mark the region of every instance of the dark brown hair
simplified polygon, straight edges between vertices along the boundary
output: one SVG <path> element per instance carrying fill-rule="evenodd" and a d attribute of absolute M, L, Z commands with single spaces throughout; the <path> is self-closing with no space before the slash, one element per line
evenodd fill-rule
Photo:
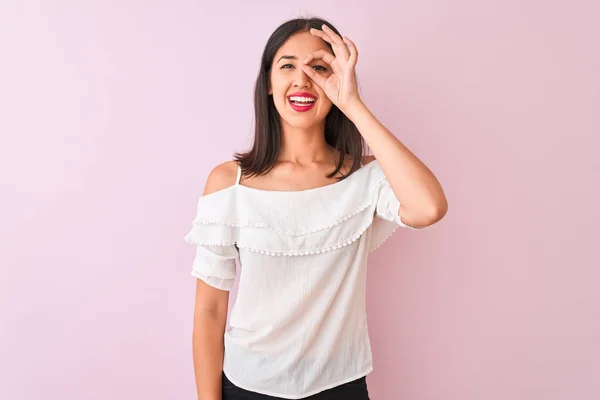
<path fill-rule="evenodd" d="M 267 42 L 262 55 L 259 73 L 254 88 L 255 133 L 252 148 L 246 152 L 236 152 L 233 157 L 241 166 L 243 173 L 248 176 L 267 174 L 275 165 L 281 152 L 282 130 L 280 116 L 276 108 L 272 97 L 268 93 L 272 63 L 276 53 L 283 44 L 294 34 L 301 31 L 308 31 L 312 28 L 321 30 L 324 23 L 341 36 L 337 29 L 330 23 L 320 18 L 298 18 L 290 20 L 280 25 L 271 35 Z M 339 151 L 340 155 L 336 169 L 326 177 L 331 178 L 337 175 L 343 165 L 346 156 L 350 156 L 352 160 L 352 166 L 347 175 L 343 176 L 340 180 L 344 179 L 360 168 L 365 142 L 354 123 L 337 107 L 332 103 L 332 107 L 326 117 L 325 124 L 325 141 L 331 146 Z M 333 52 L 330 44 L 326 42 L 327 46 Z"/>

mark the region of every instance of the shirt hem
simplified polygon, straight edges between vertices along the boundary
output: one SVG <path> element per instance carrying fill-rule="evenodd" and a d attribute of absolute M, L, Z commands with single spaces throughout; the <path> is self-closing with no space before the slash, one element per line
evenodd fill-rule
<path fill-rule="evenodd" d="M 230 376 L 223 369 L 223 372 L 232 383 L 236 386 L 245 390 L 253 392 L 260 394 L 288 399 L 296 400 L 311 396 L 321 392 L 350 382 L 360 378 L 367 375 L 374 370 L 371 364 L 367 369 L 360 373 L 349 378 L 344 379 L 335 383 L 327 385 L 318 389 L 313 390 L 309 392 L 298 395 L 289 395 L 267 391 L 259 390 L 244 386 L 235 380 L 230 378 Z"/>

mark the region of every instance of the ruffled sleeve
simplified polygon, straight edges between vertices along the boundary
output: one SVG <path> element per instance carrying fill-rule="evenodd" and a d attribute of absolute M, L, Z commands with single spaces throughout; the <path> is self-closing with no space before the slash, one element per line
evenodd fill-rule
<path fill-rule="evenodd" d="M 418 228 L 407 225 L 401 219 L 399 215 L 400 203 L 393 191 L 387 179 L 384 179 L 381 183 L 378 189 L 377 202 L 376 201 L 375 217 L 395 223 L 399 226 L 416 230 L 420 230 L 425 228 Z"/>
<path fill-rule="evenodd" d="M 234 241 L 230 240 L 229 229 L 214 221 L 210 220 L 206 217 L 218 213 L 218 209 L 210 202 L 205 201 L 205 197 L 201 197 L 198 203 L 198 210 L 191 229 L 183 240 L 196 246 L 196 253 L 193 261 L 191 275 L 218 289 L 228 291 L 233 288 L 236 271 L 236 261 L 239 257 L 239 251 Z"/>
<path fill-rule="evenodd" d="M 238 251 L 235 245 L 214 246 L 198 244 L 196 248 L 196 255 L 194 259 L 192 268 L 191 275 L 218 289 L 228 291 L 232 289 L 236 273 L 236 261 L 239 257 Z"/>
<path fill-rule="evenodd" d="M 375 213 L 371 232 L 370 251 L 377 249 L 380 246 L 400 227 L 408 228 L 414 230 L 424 230 L 426 227 L 421 228 L 413 227 L 404 223 L 399 216 L 400 203 L 393 191 L 389 182 L 385 177 L 379 163 L 376 166 L 376 176 L 379 182 L 375 190 L 374 198 L 375 206 Z"/>

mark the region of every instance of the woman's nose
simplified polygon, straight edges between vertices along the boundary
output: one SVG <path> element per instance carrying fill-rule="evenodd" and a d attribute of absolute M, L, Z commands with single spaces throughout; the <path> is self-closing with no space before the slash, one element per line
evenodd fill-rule
<path fill-rule="evenodd" d="M 295 74 L 294 82 L 295 86 L 310 86 L 311 82 L 311 80 L 308 76 L 302 69 L 298 69 L 298 71 L 296 75 Z"/>

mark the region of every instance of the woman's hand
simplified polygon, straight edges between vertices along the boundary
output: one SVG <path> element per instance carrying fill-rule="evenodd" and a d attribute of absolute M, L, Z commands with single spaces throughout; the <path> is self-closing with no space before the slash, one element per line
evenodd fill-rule
<path fill-rule="evenodd" d="M 335 57 L 329 52 L 322 50 L 309 54 L 302 64 L 302 69 L 325 93 L 328 97 L 342 112 L 346 113 L 350 105 L 355 102 L 361 102 L 358 92 L 357 83 L 355 73 L 355 66 L 357 62 L 358 54 L 356 47 L 352 41 L 346 37 L 342 38 L 326 25 L 322 25 L 323 30 L 311 28 L 310 33 L 321 38 L 332 45 Z M 316 59 L 321 59 L 331 67 L 334 72 L 327 77 L 323 76 L 307 64 Z"/>

